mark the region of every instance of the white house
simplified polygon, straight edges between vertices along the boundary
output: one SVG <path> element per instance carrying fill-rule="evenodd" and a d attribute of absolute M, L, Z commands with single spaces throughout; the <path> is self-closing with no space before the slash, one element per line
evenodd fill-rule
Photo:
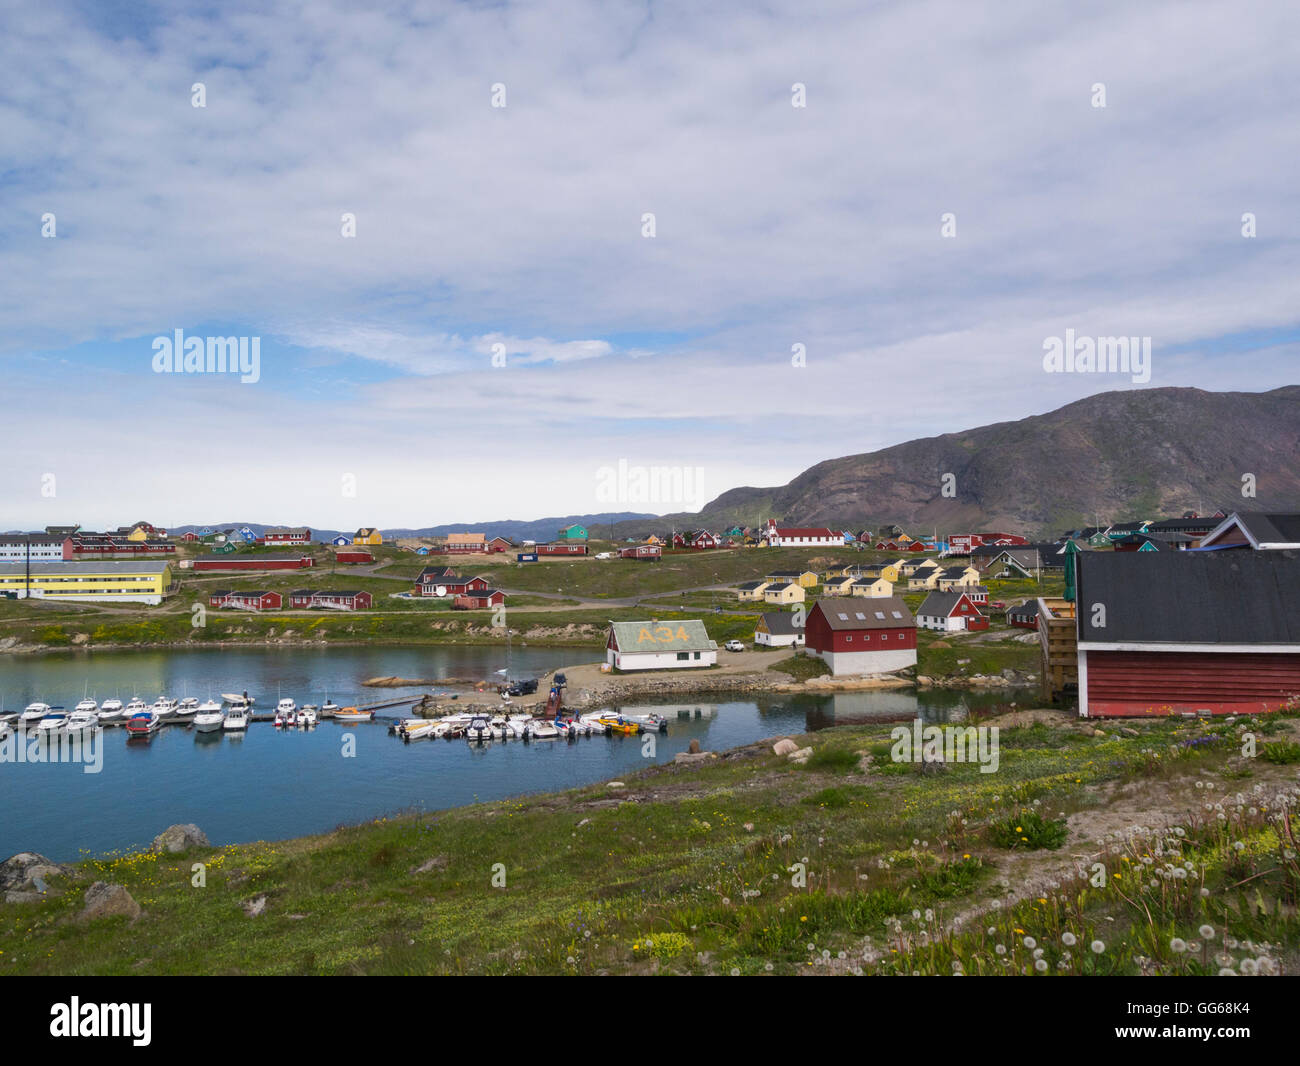
<path fill-rule="evenodd" d="M 717 644 L 709 638 L 703 622 L 699 620 L 680 620 L 668 622 L 651 620 L 642 622 L 614 622 L 610 624 L 606 642 L 607 662 L 611 667 L 622 670 L 682 669 L 715 665 L 717 660 Z"/>
<path fill-rule="evenodd" d="M 948 632 L 982 629 L 988 629 L 988 619 L 980 611 L 966 590 L 955 589 L 950 591 L 931 591 L 917 610 L 916 621 L 919 628 Z"/>
<path fill-rule="evenodd" d="M 754 644 L 772 647 L 801 647 L 805 644 L 803 626 L 796 626 L 796 612 L 771 612 L 762 614 L 756 626 Z"/>

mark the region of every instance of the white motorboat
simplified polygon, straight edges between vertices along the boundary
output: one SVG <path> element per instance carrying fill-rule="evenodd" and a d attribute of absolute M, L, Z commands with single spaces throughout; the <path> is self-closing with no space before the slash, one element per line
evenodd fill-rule
<path fill-rule="evenodd" d="M 195 699 L 189 701 L 183 700 L 176 708 L 173 714 L 172 721 L 179 723 L 191 723 L 198 713 L 199 702 Z"/>
<path fill-rule="evenodd" d="M 148 709 L 151 712 L 156 715 L 161 722 L 165 722 L 171 719 L 175 714 L 177 707 L 177 700 L 170 698 L 161 695 Z"/>
<path fill-rule="evenodd" d="M 43 736 L 51 736 L 66 729 L 68 716 L 65 712 L 52 710 L 39 720 L 36 726 L 36 732 Z"/>
<path fill-rule="evenodd" d="M 318 719 L 317 708 L 313 705 L 307 704 L 297 710 L 297 725 L 300 727 L 307 727 L 316 726 Z"/>
<path fill-rule="evenodd" d="M 124 715 L 128 718 L 137 714 L 142 713 L 148 710 L 148 706 L 145 701 L 137 696 L 131 699 L 124 709 Z"/>
<path fill-rule="evenodd" d="M 150 736 L 159 731 L 162 725 L 162 720 L 157 713 L 151 710 L 147 710 L 133 714 L 127 721 L 126 728 L 129 738 Z"/>
<path fill-rule="evenodd" d="M 243 731 L 247 729 L 250 719 L 250 713 L 246 704 L 236 703 L 229 709 L 225 715 L 222 727 L 226 732 L 237 731 Z"/>
<path fill-rule="evenodd" d="M 65 729 L 68 734 L 82 734 L 93 732 L 99 728 L 99 718 L 97 713 L 89 710 L 75 710 L 67 719 Z"/>
<path fill-rule="evenodd" d="M 285 713 L 289 713 L 296 710 L 296 702 L 291 698 L 286 697 L 280 699 L 277 704 L 276 709 L 276 714 Z"/>
<path fill-rule="evenodd" d="M 210 699 L 198 705 L 193 721 L 194 727 L 197 732 L 211 732 L 221 730 L 225 717 L 220 703 Z"/>
<path fill-rule="evenodd" d="M 242 695 L 229 693 L 220 694 L 224 702 L 232 704 L 238 704 L 242 703 L 251 706 L 255 701 L 254 697 L 250 697 L 246 694 Z"/>
<path fill-rule="evenodd" d="M 19 718 L 20 725 L 24 727 L 34 726 L 53 709 L 48 704 L 41 702 L 32 702 L 26 706 Z"/>
<path fill-rule="evenodd" d="M 533 719 L 529 725 L 529 738 L 539 740 L 554 739 L 559 736 L 559 731 L 553 722 L 545 719 Z"/>
<path fill-rule="evenodd" d="M 185 697 L 179 702 L 178 709 L 184 711 L 197 709 L 200 702 L 197 698 L 191 697 Z"/>
<path fill-rule="evenodd" d="M 100 711 L 116 712 L 123 711 L 124 705 L 120 698 L 112 697 L 104 701 L 100 706 Z"/>
<path fill-rule="evenodd" d="M 412 719 L 401 722 L 398 728 L 398 734 L 406 743 L 415 740 L 432 738 L 435 734 L 435 729 L 440 723 L 433 719 Z"/>
<path fill-rule="evenodd" d="M 668 727 L 668 721 L 664 716 L 657 713 L 649 713 L 640 715 L 634 714 L 622 716 L 628 721 L 635 722 L 641 725 L 645 731 L 653 731 L 666 732 Z"/>
<path fill-rule="evenodd" d="M 326 702 L 320 706 L 319 711 L 320 717 L 332 717 L 340 710 L 339 706 L 327 698 Z"/>
<path fill-rule="evenodd" d="M 525 739 L 528 735 L 529 724 L 532 720 L 531 716 L 520 714 L 510 716 L 506 724 L 508 733 L 513 737 L 519 739 Z"/>
<path fill-rule="evenodd" d="M 75 704 L 74 713 L 89 713 L 94 714 L 98 709 L 98 704 L 96 700 L 92 698 L 87 697 Z"/>
<path fill-rule="evenodd" d="M 125 712 L 121 699 L 111 698 L 105 700 L 97 712 L 98 719 L 101 725 L 115 724 L 124 720 Z"/>
<path fill-rule="evenodd" d="M 580 716 L 576 720 L 585 731 L 586 735 L 602 735 L 610 732 L 609 724 L 603 720 L 602 714 L 608 712 L 602 712 Z"/>
<path fill-rule="evenodd" d="M 484 742 L 492 739 L 491 724 L 489 719 L 485 716 L 480 715 L 473 717 L 465 728 L 465 737 L 472 742 Z"/>

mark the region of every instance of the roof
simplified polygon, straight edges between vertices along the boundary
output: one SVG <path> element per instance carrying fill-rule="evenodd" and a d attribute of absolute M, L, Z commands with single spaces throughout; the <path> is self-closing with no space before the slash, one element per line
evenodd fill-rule
<path fill-rule="evenodd" d="M 1300 513 L 1235 512 L 1220 523 L 1202 542 L 1212 543 L 1217 535 L 1237 524 L 1241 527 L 1254 547 L 1262 545 L 1300 545 Z"/>
<path fill-rule="evenodd" d="M 764 592 L 780 592 L 795 586 L 794 583 L 788 582 L 779 582 L 768 585 Z"/>
<path fill-rule="evenodd" d="M 55 535 L 43 533 L 34 534 L 0 534 L 0 545 L 25 545 L 30 541 L 33 546 L 50 545 L 62 545 L 68 536 L 63 535 Z"/>
<path fill-rule="evenodd" d="M 823 538 L 843 535 L 826 527 L 789 527 L 775 526 L 776 535 L 783 537 L 819 537 Z"/>
<path fill-rule="evenodd" d="M 265 530 L 263 536 L 276 535 L 285 535 L 289 534 L 300 535 L 310 535 L 310 530 L 306 527 L 273 527 Z"/>
<path fill-rule="evenodd" d="M 1217 526 L 1221 520 L 1210 516 L 1202 518 L 1189 519 L 1185 518 L 1160 520 L 1152 523 L 1146 528 L 1149 533 L 1171 532 L 1190 533 L 1198 532 L 1208 532 Z"/>
<path fill-rule="evenodd" d="M 958 604 L 967 594 L 965 590 L 956 590 L 948 592 L 931 591 L 917 610 L 918 615 L 947 617 L 952 614 Z"/>
<path fill-rule="evenodd" d="M 1300 644 L 1300 612 L 1294 608 L 1300 600 L 1300 551 L 1285 550 L 1265 552 L 1162 552 L 1138 557 L 1137 553 L 1088 553 L 1078 556 L 1079 641 L 1190 644 Z M 1105 627 L 1094 626 L 1094 605 L 1105 605 Z"/>
<path fill-rule="evenodd" d="M 741 584 L 737 586 L 738 589 L 747 591 L 756 590 L 765 586 L 770 583 L 765 581 L 749 581 Z"/>
<path fill-rule="evenodd" d="M 60 574 L 80 573 L 85 574 L 107 573 L 114 574 L 157 574 L 174 564 L 169 560 L 102 560 L 69 562 L 42 559 L 32 561 L 31 566 L 33 575 L 56 572 Z M 19 575 L 25 573 L 28 565 L 26 561 L 0 562 L 0 575 Z"/>
<path fill-rule="evenodd" d="M 821 599 L 814 605 L 813 612 L 820 612 L 831 629 L 835 631 L 908 627 L 914 626 L 914 617 L 901 596 L 875 598 L 869 601 L 855 600 L 832 603 Z"/>
<path fill-rule="evenodd" d="M 795 612 L 769 612 L 761 615 L 762 620 L 769 633 L 775 636 L 795 635 L 804 627 L 796 627 L 794 623 L 795 617 Z"/>
<path fill-rule="evenodd" d="M 648 620 L 639 622 L 612 622 L 611 627 L 614 640 L 619 650 L 624 653 L 641 651 L 651 653 L 666 651 L 676 652 L 716 650 L 717 644 L 709 638 L 703 622 L 699 620 L 675 620 L 668 622 Z"/>
<path fill-rule="evenodd" d="M 300 596 L 304 595 L 313 596 L 321 596 L 354 597 L 362 593 L 360 590 L 309 589 L 308 589 L 299 589 L 289 594 L 292 596 Z"/>
<path fill-rule="evenodd" d="M 1007 614 L 1025 617 L 1037 617 L 1039 610 L 1039 605 L 1037 599 L 1031 599 L 1021 604 L 1012 606 L 1007 609 Z"/>

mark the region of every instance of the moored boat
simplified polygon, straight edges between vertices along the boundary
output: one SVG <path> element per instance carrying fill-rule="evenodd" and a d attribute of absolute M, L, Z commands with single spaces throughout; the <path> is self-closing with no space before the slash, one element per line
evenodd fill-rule
<path fill-rule="evenodd" d="M 75 711 L 67 719 L 65 727 L 66 732 L 70 734 L 83 734 L 95 731 L 99 726 L 99 719 L 97 713 L 85 710 Z"/>
<path fill-rule="evenodd" d="M 98 709 L 98 704 L 96 700 L 92 698 L 87 697 L 75 704 L 74 713 L 95 713 Z"/>
<path fill-rule="evenodd" d="M 229 732 L 247 730 L 250 718 L 250 713 L 246 704 L 236 702 L 225 715 L 222 728 Z"/>
<path fill-rule="evenodd" d="M 35 726 L 46 715 L 50 713 L 52 709 L 46 702 L 33 702 L 27 705 L 19 717 L 19 723 L 24 727 Z"/>
<path fill-rule="evenodd" d="M 43 736 L 51 736 L 65 730 L 67 726 L 68 716 L 64 711 L 52 710 L 39 720 L 36 725 L 36 732 Z"/>
<path fill-rule="evenodd" d="M 492 739 L 491 723 L 488 717 L 483 715 L 473 717 L 465 728 L 465 736 L 469 741 L 481 743 Z"/>
<path fill-rule="evenodd" d="M 335 720 L 346 723 L 359 722 L 367 722 L 373 719 L 373 711 L 369 710 L 360 710 L 354 706 L 342 708 L 333 715 Z"/>
<path fill-rule="evenodd" d="M 139 737 L 152 735 L 161 728 L 162 721 L 156 712 L 149 710 L 134 714 L 127 720 L 126 728 L 129 737 Z"/>
<path fill-rule="evenodd" d="M 99 722 L 104 725 L 111 724 L 116 724 L 124 720 L 125 712 L 121 699 L 111 698 L 105 700 L 97 712 Z"/>
<path fill-rule="evenodd" d="M 193 721 L 194 727 L 197 732 L 213 732 L 221 729 L 225 718 L 221 705 L 217 702 L 209 699 L 198 706 Z"/>

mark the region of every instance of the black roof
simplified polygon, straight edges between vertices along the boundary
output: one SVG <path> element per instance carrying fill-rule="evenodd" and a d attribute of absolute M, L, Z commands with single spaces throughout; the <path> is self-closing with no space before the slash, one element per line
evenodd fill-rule
<path fill-rule="evenodd" d="M 1176 519 L 1165 519 L 1151 523 L 1148 527 L 1148 533 L 1185 533 L 1208 532 L 1216 527 L 1223 519 L 1208 516 L 1203 518 L 1189 519 L 1182 518 Z"/>
<path fill-rule="evenodd" d="M 956 590 L 947 592 L 931 591 L 917 609 L 917 615 L 948 617 L 962 598 L 966 595 L 966 590 Z"/>
<path fill-rule="evenodd" d="M 1006 614 L 1029 618 L 1036 618 L 1039 612 L 1039 604 L 1037 599 L 1031 599 L 1021 604 L 1012 606 L 1007 609 Z"/>
<path fill-rule="evenodd" d="M 1259 543 L 1300 543 L 1300 513 L 1235 512 L 1235 516 L 1239 521 Z"/>
<path fill-rule="evenodd" d="M 1099 642 L 1134 642 L 1260 644 L 1294 643 L 1300 646 L 1300 551 L 1281 550 L 1264 552 L 1081 553 L 1077 558 L 1077 596 L 1080 640 Z M 1094 605 L 1105 605 L 1105 627 L 1093 626 Z"/>

